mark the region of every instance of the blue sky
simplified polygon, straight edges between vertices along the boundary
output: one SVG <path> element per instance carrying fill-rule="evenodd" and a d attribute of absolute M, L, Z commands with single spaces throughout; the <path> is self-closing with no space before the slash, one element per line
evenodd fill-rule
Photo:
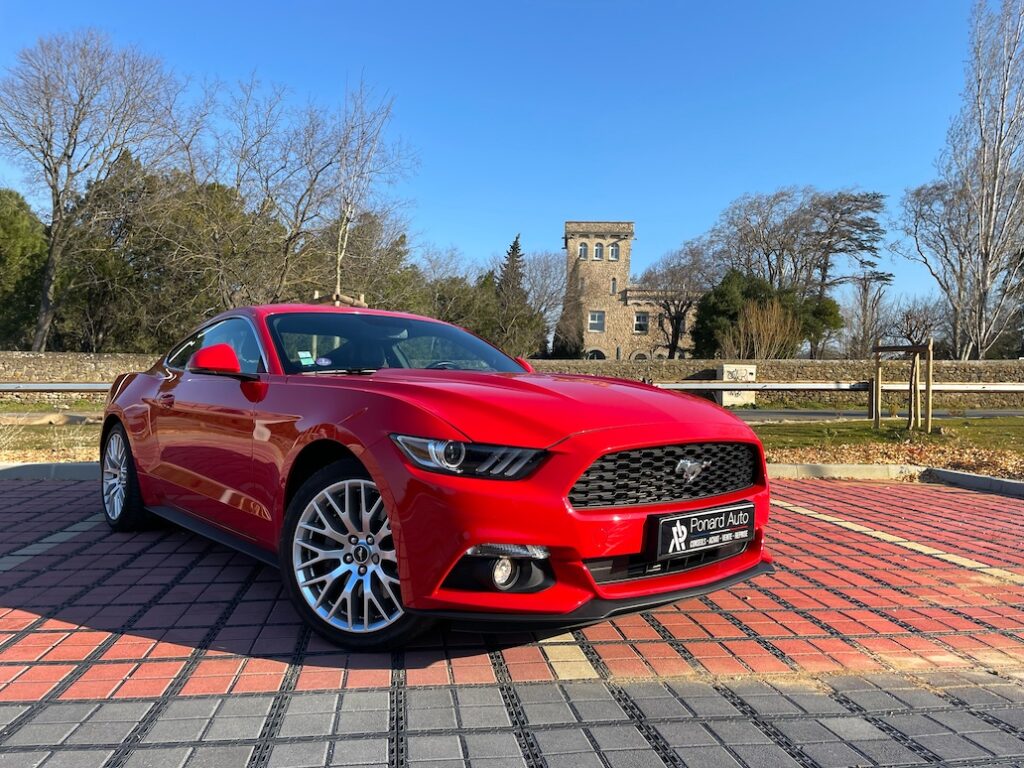
<path fill-rule="evenodd" d="M 255 72 L 264 80 L 286 83 L 300 99 L 336 100 L 359 77 L 396 100 L 395 131 L 418 153 L 419 170 L 400 186 L 418 245 L 457 246 L 468 258 L 483 260 L 503 250 L 518 231 L 527 250 L 558 250 L 564 219 L 635 220 L 634 271 L 711 226 L 721 209 L 741 194 L 794 185 L 875 190 L 888 194 L 893 211 L 904 188 L 930 180 L 950 117 L 959 105 L 969 9 L 968 0 L 857 0 L 853 2 L 737 2 L 723 3 L 532 0 L 525 2 L 205 2 L 133 3 L 0 1 L 0 68 L 41 35 L 88 25 L 161 56 L 180 74 L 234 81 Z M 924 269 L 895 259 L 889 265 L 906 293 L 927 293 L 931 287 Z M 18 172 L 0 164 L 0 184 L 23 188 Z"/>

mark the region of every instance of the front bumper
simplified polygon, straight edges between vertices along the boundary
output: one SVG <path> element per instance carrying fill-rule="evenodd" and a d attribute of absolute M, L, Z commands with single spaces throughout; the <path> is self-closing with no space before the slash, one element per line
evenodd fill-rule
<path fill-rule="evenodd" d="M 744 425 L 667 424 L 583 432 L 548 448 L 549 457 L 530 477 L 513 482 L 432 473 L 411 466 L 389 438 L 371 447 L 371 468 L 391 513 L 398 551 L 403 602 L 408 610 L 438 616 L 499 620 L 588 623 L 618 612 L 628 612 L 718 589 L 768 571 L 771 558 L 764 546 L 764 531 L 768 519 L 769 495 L 762 463 L 759 483 L 745 490 L 692 501 L 598 509 L 574 510 L 567 498 L 572 485 L 598 457 L 614 451 L 675 443 L 720 441 L 757 442 Z M 597 583 L 585 561 L 641 554 L 647 550 L 653 517 L 750 501 L 755 506 L 755 538 L 741 554 L 692 569 L 622 581 Z M 547 547 L 554 579 L 552 585 L 531 593 L 500 592 L 446 587 L 445 579 L 470 547 L 487 543 L 513 543 Z"/>
<path fill-rule="evenodd" d="M 748 569 L 700 586 L 683 588 L 675 591 L 648 596 L 618 600 L 594 598 L 579 608 L 566 614 L 533 615 L 526 617 L 517 614 L 501 613 L 478 613 L 463 611 L 425 611 L 409 609 L 410 613 L 456 622 L 456 629 L 466 631 L 493 631 L 507 625 L 514 625 L 518 630 L 557 626 L 561 628 L 570 628 L 598 622 L 623 614 L 644 611 L 674 602 L 701 596 L 721 589 L 725 589 L 758 576 L 774 573 L 774 565 L 763 561 Z"/>

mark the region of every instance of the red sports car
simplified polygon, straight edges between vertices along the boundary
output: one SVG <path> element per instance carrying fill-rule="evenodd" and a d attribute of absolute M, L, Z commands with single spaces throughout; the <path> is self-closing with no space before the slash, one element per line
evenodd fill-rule
<path fill-rule="evenodd" d="M 572 626 L 716 590 L 772 569 L 763 542 L 770 504 L 763 454 L 757 438 L 738 418 L 707 402 L 627 380 L 539 373 L 457 326 L 408 314 L 316 306 L 278 305 L 235 309 L 207 321 L 146 372 L 121 375 L 113 384 L 102 429 L 102 495 L 106 518 L 114 530 L 131 530 L 155 514 L 277 566 L 301 616 L 318 632 L 351 648 L 401 644 L 434 618 Z"/>

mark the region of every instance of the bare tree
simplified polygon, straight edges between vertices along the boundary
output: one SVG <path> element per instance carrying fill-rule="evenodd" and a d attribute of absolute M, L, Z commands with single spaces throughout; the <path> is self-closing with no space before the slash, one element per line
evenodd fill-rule
<path fill-rule="evenodd" d="M 543 317 L 549 333 L 553 330 L 559 318 L 566 292 L 567 270 L 565 252 L 544 251 L 525 254 L 524 263 L 524 281 L 529 306 Z"/>
<path fill-rule="evenodd" d="M 936 297 L 928 296 L 901 300 L 891 309 L 889 321 L 888 335 L 899 344 L 919 345 L 927 342 L 928 338 L 935 336 L 943 322 L 943 304 Z"/>
<path fill-rule="evenodd" d="M 890 323 L 890 315 L 886 292 L 894 277 L 888 273 L 871 271 L 860 274 L 851 281 L 852 290 L 843 308 L 845 324 L 845 356 L 849 359 L 862 360 L 870 358 L 873 345 L 887 334 Z"/>
<path fill-rule="evenodd" d="M 710 257 L 708 241 L 704 239 L 696 239 L 687 242 L 679 249 L 663 256 L 644 272 L 639 279 L 637 288 L 630 292 L 654 303 L 660 310 L 659 327 L 670 360 L 681 356 L 684 340 L 689 332 L 688 324 L 695 308 L 702 295 L 711 288 L 718 276 L 714 260 Z"/>
<path fill-rule="evenodd" d="M 91 29 L 67 35 L 56 35 L 40 39 L 35 45 L 20 52 L 0 83 L 0 149 L 28 171 L 38 190 L 49 197 L 49 228 L 48 251 L 32 348 L 37 351 L 44 350 L 60 299 L 56 292 L 59 273 L 70 248 L 67 212 L 89 185 L 105 180 L 119 159 L 128 153 L 152 166 L 164 156 L 170 141 L 166 118 L 182 89 L 160 61 L 133 48 L 115 48 L 107 37 Z M 94 218 L 109 215 L 107 211 L 92 211 Z"/>
<path fill-rule="evenodd" d="M 984 0 L 978 0 L 974 8 L 963 107 L 952 123 L 940 165 L 940 181 L 909 192 L 905 200 L 903 226 L 914 246 L 902 253 L 926 266 L 939 286 L 952 314 L 954 353 L 961 358 L 982 358 L 1019 316 L 1024 287 L 1024 57 L 1024 4 L 1019 0 L 1004 0 L 996 11 Z"/>
<path fill-rule="evenodd" d="M 736 323 L 721 339 L 722 358 L 747 359 L 778 359 L 794 356 L 801 339 L 800 320 L 777 299 L 773 298 L 765 303 L 750 301 L 745 304 Z"/>

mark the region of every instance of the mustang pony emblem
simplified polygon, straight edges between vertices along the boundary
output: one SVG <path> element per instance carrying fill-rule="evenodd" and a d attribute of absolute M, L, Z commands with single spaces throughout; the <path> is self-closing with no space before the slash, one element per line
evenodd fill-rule
<path fill-rule="evenodd" d="M 706 468 L 712 463 L 708 460 L 702 462 L 690 460 L 684 458 L 679 461 L 674 470 L 677 475 L 682 475 L 684 484 L 688 484 L 694 481 L 702 472 Z"/>

